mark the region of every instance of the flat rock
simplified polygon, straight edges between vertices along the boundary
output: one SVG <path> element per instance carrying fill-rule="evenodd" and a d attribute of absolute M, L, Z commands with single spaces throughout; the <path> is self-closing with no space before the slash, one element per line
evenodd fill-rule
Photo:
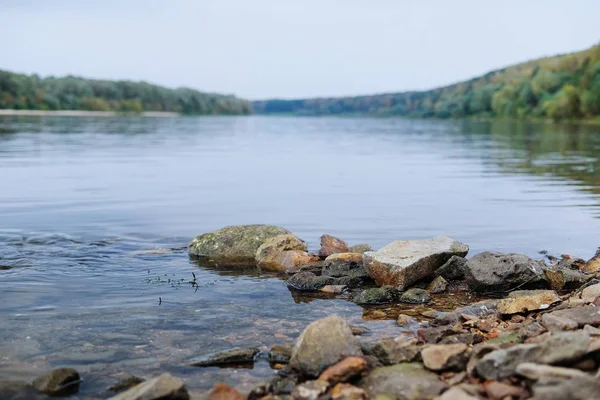
<path fill-rule="evenodd" d="M 291 289 L 302 291 L 317 291 L 324 287 L 324 286 L 332 284 L 335 280 L 331 277 L 323 276 L 318 276 L 311 272 L 306 271 L 304 272 L 300 272 L 294 275 L 286 281 L 286 285 Z"/>
<path fill-rule="evenodd" d="M 358 244 L 356 245 L 350 246 L 348 249 L 349 252 L 354 253 L 360 253 L 362 254 L 368 251 L 373 251 L 373 250 L 369 244 Z"/>
<path fill-rule="evenodd" d="M 525 255 L 517 254 L 509 254 L 487 251 L 476 255 L 470 258 L 465 265 L 465 278 L 467 283 L 472 290 L 482 292 L 507 291 L 519 287 L 536 285 L 544 281 L 543 277 L 544 271 L 542 265 L 536 261 Z"/>
<path fill-rule="evenodd" d="M 246 364 L 254 362 L 254 358 L 259 351 L 259 348 L 248 348 L 246 349 L 234 349 L 218 353 L 196 360 L 192 360 L 190 366 L 202 367 L 217 366 Z"/>
<path fill-rule="evenodd" d="M 374 398 L 378 396 L 387 396 L 392 399 L 400 399 L 423 400 L 430 399 L 442 393 L 448 386 L 440 380 L 436 374 L 426 370 L 421 363 L 403 363 L 395 365 L 382 367 L 374 369 L 362 382 L 361 387 L 366 391 L 370 398 Z"/>
<path fill-rule="evenodd" d="M 570 320 L 575 323 L 581 328 L 585 325 L 589 325 L 595 327 L 600 326 L 600 308 L 595 306 L 589 305 L 588 306 L 584 306 L 554 311 L 544 315 L 549 315 L 567 320 Z M 544 319 L 541 320 L 544 322 Z"/>
<path fill-rule="evenodd" d="M 429 293 L 436 294 L 445 292 L 447 289 L 448 283 L 445 278 L 441 277 L 443 276 L 438 276 L 428 285 L 426 289 Z"/>
<path fill-rule="evenodd" d="M 406 303 L 419 304 L 423 304 L 429 302 L 431 299 L 429 292 L 427 290 L 416 288 L 412 288 L 402 293 L 399 299 L 400 302 Z"/>
<path fill-rule="evenodd" d="M 286 265 L 282 265 L 281 261 L 284 257 L 280 256 L 282 252 L 295 250 L 304 253 L 308 251 L 306 244 L 299 238 L 292 234 L 282 234 L 268 239 L 258 248 L 255 255 L 256 263 L 262 268 L 267 270 L 284 271 L 290 267 Z"/>
<path fill-rule="evenodd" d="M 363 253 L 338 253 L 327 257 L 324 262 L 324 266 L 322 272 L 322 276 L 343 277 L 347 276 L 354 277 L 366 278 L 367 276 L 363 263 Z"/>
<path fill-rule="evenodd" d="M 32 386 L 39 391 L 51 396 L 62 396 L 77 393 L 81 379 L 79 374 L 74 368 L 58 368 L 53 370 L 42 376 L 37 378 L 32 382 Z"/>
<path fill-rule="evenodd" d="M 403 289 L 422 279 L 431 276 L 454 255 L 465 256 L 468 251 L 468 246 L 445 236 L 438 236 L 430 239 L 420 240 L 398 241 L 392 242 L 376 252 L 368 252 L 364 253 L 365 270 L 379 285 L 392 285 Z"/>
<path fill-rule="evenodd" d="M 395 296 L 395 288 L 388 286 L 386 287 L 365 289 L 353 297 L 352 301 L 357 304 L 362 305 L 367 305 L 386 304 L 392 302 Z"/>
<path fill-rule="evenodd" d="M 421 350 L 421 355 L 424 364 L 427 369 L 438 372 L 448 370 L 461 370 L 465 368 L 468 360 L 467 357 L 467 345 L 463 344 L 440 344 L 428 346 Z"/>
<path fill-rule="evenodd" d="M 188 392 L 182 380 L 174 377 L 167 373 L 166 373 L 154 378 L 139 384 L 128 390 L 110 398 L 110 400 L 188 400 L 190 397 Z"/>
<path fill-rule="evenodd" d="M 327 382 L 330 385 L 334 385 L 341 382 L 346 382 L 362 374 L 368 367 L 368 362 L 362 357 L 352 356 L 344 359 L 338 363 L 328 368 L 319 376 L 318 380 Z"/>
<path fill-rule="evenodd" d="M 327 234 L 321 235 L 320 241 L 321 247 L 319 251 L 319 257 L 325 258 L 333 254 L 340 253 L 348 253 L 349 249 L 346 242 L 333 236 Z"/>
<path fill-rule="evenodd" d="M 255 265 L 255 258 L 257 250 L 266 240 L 279 235 L 291 233 L 283 228 L 270 225 L 241 225 L 237 226 L 229 226 L 213 232 L 203 234 L 198 236 L 192 240 L 188 247 L 189 255 L 204 258 L 223 266 L 248 266 Z"/>
<path fill-rule="evenodd" d="M 561 299 L 555 291 L 551 290 L 520 290 L 511 292 L 508 296 L 508 298 L 502 300 L 498 303 L 497 308 L 500 313 L 505 315 L 510 314 L 523 313 L 532 311 L 548 309 L 552 305 L 561 301 Z"/>
<path fill-rule="evenodd" d="M 343 319 L 336 315 L 334 315 L 312 322 L 303 332 L 298 339 L 290 360 L 290 367 L 304 376 L 317 377 L 327 368 L 335 364 L 345 357 L 352 356 L 362 356 L 363 354 L 357 339 L 353 335 L 350 327 Z"/>

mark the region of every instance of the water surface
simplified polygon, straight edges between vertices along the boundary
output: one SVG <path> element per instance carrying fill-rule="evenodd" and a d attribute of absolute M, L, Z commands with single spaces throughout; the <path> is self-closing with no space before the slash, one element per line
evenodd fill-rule
<path fill-rule="evenodd" d="M 329 232 L 353 244 L 365 242 L 376 248 L 396 239 L 415 239 L 445 234 L 471 245 L 471 255 L 484 250 L 520 252 L 541 258 L 540 250 L 589 258 L 600 244 L 600 138 L 598 126 L 369 119 L 244 117 L 194 118 L 28 118 L 0 117 L 0 379 L 30 379 L 55 366 L 75 366 L 85 377 L 80 396 L 98 394 L 127 373 L 149 377 L 163 370 L 182 376 L 193 390 L 205 390 L 218 380 L 245 387 L 274 373 L 262 358 L 250 369 L 186 368 L 189 359 L 234 347 L 257 346 L 265 349 L 293 341 L 309 321 L 335 312 L 374 331 L 370 338 L 402 334 L 387 310 L 363 309 L 345 300 L 291 294 L 278 276 L 251 270 L 217 270 L 193 264 L 184 248 L 194 235 L 232 224 L 266 223 L 284 226 L 306 240 L 310 248 L 317 251 L 319 235 Z M 441 297 L 430 307 L 442 308 L 445 299 Z M 189 285 L 194 271 L 200 288 Z"/>

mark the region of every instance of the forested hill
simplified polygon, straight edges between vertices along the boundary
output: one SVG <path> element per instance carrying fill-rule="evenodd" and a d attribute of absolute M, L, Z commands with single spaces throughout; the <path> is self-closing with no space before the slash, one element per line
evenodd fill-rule
<path fill-rule="evenodd" d="M 96 80 L 69 76 L 61 78 L 41 78 L 36 75 L 26 75 L 0 70 L 0 109 L 37 110 L 75 110 L 136 112 L 149 111 L 162 111 L 206 115 L 230 115 L 251 113 L 251 103 L 233 96 L 205 93 L 187 88 L 171 89 L 143 82 Z"/>
<path fill-rule="evenodd" d="M 270 100 L 253 102 L 253 112 L 261 114 L 326 115 L 363 114 L 383 116 L 432 117 L 443 118 L 482 117 L 550 118 L 557 120 L 564 119 L 595 118 L 600 117 L 600 44 L 576 53 L 543 58 L 500 69 L 471 80 L 433 90 L 338 98 L 321 98 L 298 100 Z"/>

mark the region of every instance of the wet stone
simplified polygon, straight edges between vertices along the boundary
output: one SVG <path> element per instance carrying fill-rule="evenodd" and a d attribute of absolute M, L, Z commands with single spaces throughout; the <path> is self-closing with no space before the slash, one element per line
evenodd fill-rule
<path fill-rule="evenodd" d="M 383 287 L 381 288 L 372 288 L 366 289 L 362 291 L 353 297 L 353 302 L 360 305 L 369 305 L 386 304 L 392 302 L 394 298 L 394 289 L 390 287 Z"/>
<path fill-rule="evenodd" d="M 145 380 L 136 376 L 130 376 L 121 380 L 117 383 L 109 388 L 108 390 L 114 392 L 118 393 L 131 388 L 145 381 Z"/>
<path fill-rule="evenodd" d="M 273 346 L 269 352 L 268 358 L 270 363 L 275 364 L 288 364 L 291 357 L 293 346 Z"/>
<path fill-rule="evenodd" d="M 247 349 L 234 349 L 227 351 L 221 352 L 196 360 L 192 360 L 191 366 L 202 367 L 219 366 L 249 364 L 254 362 L 254 358 L 259 351 L 257 348 L 249 348 Z"/>
<path fill-rule="evenodd" d="M 188 400 L 190 397 L 188 392 L 182 380 L 174 377 L 167 373 L 166 373 L 137 385 L 132 388 L 113 397 L 109 400 Z"/>
<path fill-rule="evenodd" d="M 341 277 L 347 276 L 354 277 L 367 278 L 367 275 L 363 265 L 363 254 L 359 253 L 338 253 L 330 256 L 325 259 L 322 275 L 326 276 Z"/>
<path fill-rule="evenodd" d="M 51 396 L 62 396 L 72 394 L 78 391 L 81 379 L 79 374 L 75 369 L 69 368 L 57 368 L 40 377 L 35 379 L 32 383 L 33 387 L 42 392 Z"/>
<path fill-rule="evenodd" d="M 429 292 L 427 290 L 415 288 L 413 288 L 406 291 L 401 295 L 399 300 L 400 302 L 416 304 L 423 304 L 429 302 L 431 299 Z"/>
<path fill-rule="evenodd" d="M 318 276 L 311 272 L 299 272 L 286 281 L 286 285 L 291 289 L 302 291 L 317 291 L 325 286 L 333 283 L 333 278 L 325 276 Z"/>

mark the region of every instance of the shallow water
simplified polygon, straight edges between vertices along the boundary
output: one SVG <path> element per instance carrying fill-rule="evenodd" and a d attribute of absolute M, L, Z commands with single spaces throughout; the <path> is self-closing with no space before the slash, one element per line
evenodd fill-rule
<path fill-rule="evenodd" d="M 488 249 L 520 252 L 541 258 L 540 250 L 589 258 L 600 244 L 600 131 L 594 126 L 365 119 L 247 117 L 229 118 L 30 118 L 0 117 L 0 352 L 0 379 L 30 379 L 55 366 L 75 366 L 84 376 L 80 396 L 98 395 L 126 373 L 147 376 L 166 370 L 183 377 L 192 390 L 206 390 L 219 379 L 243 388 L 274 374 L 264 358 L 251 369 L 186 368 L 190 359 L 233 347 L 258 346 L 263 349 L 293 341 L 309 321 L 335 312 L 374 331 L 368 339 L 403 334 L 394 321 L 398 307 L 362 308 L 344 300 L 290 293 L 278 276 L 250 270 L 217 270 L 197 265 L 188 258 L 185 248 L 192 236 L 230 224 L 267 223 L 285 226 L 304 239 L 316 251 L 320 234 L 329 233 L 354 243 L 366 242 L 377 248 L 391 241 L 446 234 L 471 245 L 471 254 Z M 470 300 L 439 295 L 429 307 L 440 309 Z M 200 288 L 189 285 L 194 271 Z"/>

